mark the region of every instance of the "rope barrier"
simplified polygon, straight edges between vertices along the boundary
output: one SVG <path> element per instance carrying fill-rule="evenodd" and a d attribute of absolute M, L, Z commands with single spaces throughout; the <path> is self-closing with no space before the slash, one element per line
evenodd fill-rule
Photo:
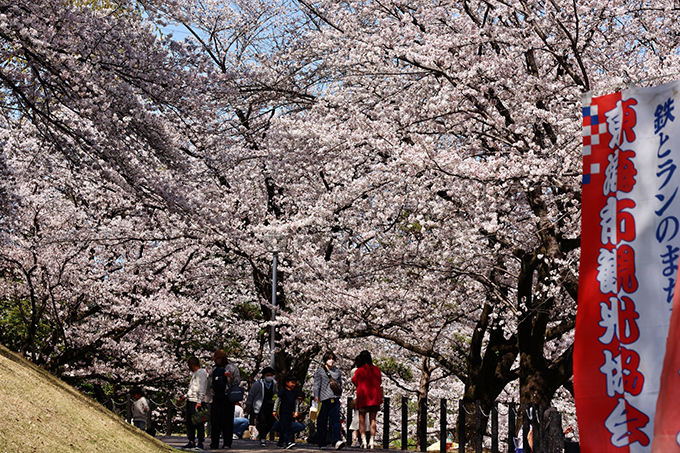
<path fill-rule="evenodd" d="M 472 411 L 468 411 L 465 404 L 463 404 L 463 408 L 467 415 L 474 415 L 476 414 L 476 410 L 471 412 Z"/>
<path fill-rule="evenodd" d="M 508 407 L 508 411 L 504 413 L 499 409 L 503 406 L 498 405 L 496 408 L 497 411 L 500 416 L 504 416 L 508 415 L 510 410 L 509 405 Z"/>

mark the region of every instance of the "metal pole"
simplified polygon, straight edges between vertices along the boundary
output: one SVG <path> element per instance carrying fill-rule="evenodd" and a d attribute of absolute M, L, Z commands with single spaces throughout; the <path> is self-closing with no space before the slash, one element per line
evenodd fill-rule
<path fill-rule="evenodd" d="M 498 416 L 498 404 L 496 400 L 492 407 L 492 453 L 499 453 L 499 441 L 498 437 L 499 435 Z"/>
<path fill-rule="evenodd" d="M 460 399 L 459 402 L 458 427 L 458 435 L 459 449 L 459 453 L 465 453 L 466 437 L 466 431 L 465 433 L 466 425 L 466 413 L 464 404 L 464 400 Z"/>
<path fill-rule="evenodd" d="M 390 437 L 390 397 L 384 397 L 383 410 L 384 419 L 383 434 L 383 449 L 389 449 Z"/>
<path fill-rule="evenodd" d="M 271 342 L 270 344 L 271 358 L 270 360 L 272 369 L 275 369 L 275 323 L 275 314 L 277 299 L 277 263 L 278 253 L 274 251 L 273 255 L 272 278 L 272 312 L 271 319 L 272 323 L 271 330 Z"/>
<path fill-rule="evenodd" d="M 483 436 L 482 425 L 482 414 L 481 401 L 477 399 L 475 403 L 476 407 L 475 417 L 476 429 L 476 437 L 475 441 L 476 443 L 475 448 L 477 453 L 482 453 Z"/>
<path fill-rule="evenodd" d="M 517 415 L 516 412 L 516 406 L 513 400 L 508 406 L 508 434 L 507 438 L 508 450 L 507 448 L 508 453 L 516 453 L 515 448 L 514 438 L 515 436 Z"/>
<path fill-rule="evenodd" d="M 401 405 L 401 409 L 402 415 L 401 420 L 402 424 L 401 429 L 401 450 L 408 450 L 408 398 L 402 395 Z"/>
<path fill-rule="evenodd" d="M 440 453 L 445 453 L 448 447 L 447 424 L 447 400 L 443 398 L 440 401 Z"/>
<path fill-rule="evenodd" d="M 423 397 L 420 401 L 420 424 L 419 428 L 420 450 L 422 452 L 427 452 L 427 429 L 428 403 L 427 398 Z"/>

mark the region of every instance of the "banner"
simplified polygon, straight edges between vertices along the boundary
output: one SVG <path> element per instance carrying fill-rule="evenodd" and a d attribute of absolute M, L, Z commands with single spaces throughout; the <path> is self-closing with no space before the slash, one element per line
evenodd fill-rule
<path fill-rule="evenodd" d="M 676 119 L 680 102 L 680 83 L 676 82 L 652 88 L 633 89 L 585 100 L 583 107 L 583 170 L 581 254 L 578 303 L 574 349 L 574 389 L 582 452 L 650 452 L 654 433 L 654 420 L 666 345 L 680 250 L 680 171 L 676 171 L 680 158 L 680 118 Z"/>
<path fill-rule="evenodd" d="M 671 316 L 669 332 L 667 342 L 663 369 L 661 377 L 659 394 L 656 408 L 652 449 L 652 453 L 680 453 L 680 317 L 680 293 L 677 280 L 673 301 L 673 310 Z"/>

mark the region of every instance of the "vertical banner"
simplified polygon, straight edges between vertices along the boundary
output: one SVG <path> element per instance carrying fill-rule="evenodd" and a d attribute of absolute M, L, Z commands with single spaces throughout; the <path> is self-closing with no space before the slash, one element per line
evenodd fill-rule
<path fill-rule="evenodd" d="M 655 416 L 654 433 L 652 448 L 652 453 L 680 453 L 680 290 L 678 290 L 678 284 L 676 280 L 676 286 L 673 298 L 673 310 L 671 316 L 669 332 L 667 342 L 663 369 L 661 377 L 660 387 Z"/>
<path fill-rule="evenodd" d="M 676 105 L 680 105 L 680 83 L 675 82 L 653 88 L 633 89 L 589 99 L 583 104 L 583 172 L 581 254 L 578 303 L 574 349 L 574 389 L 582 453 L 651 452 L 656 409 L 680 251 L 680 171 L 676 171 L 680 158 L 680 118 L 676 119 Z"/>

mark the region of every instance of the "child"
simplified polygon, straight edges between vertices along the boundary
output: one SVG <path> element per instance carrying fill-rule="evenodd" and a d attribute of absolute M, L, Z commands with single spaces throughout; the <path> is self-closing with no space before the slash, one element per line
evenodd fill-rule
<path fill-rule="evenodd" d="M 293 417 L 293 421 L 291 423 L 291 431 L 294 440 L 295 435 L 305 430 L 306 429 L 305 420 L 308 414 L 308 411 L 302 411 L 302 406 L 305 396 L 303 392 L 298 392 L 298 409 L 297 416 Z M 274 424 L 272 428 L 273 431 L 279 433 L 279 440 L 276 447 L 284 448 L 284 441 L 283 437 L 281 433 L 281 423 L 278 419 Z"/>
<path fill-rule="evenodd" d="M 130 393 L 134 402 L 132 406 L 132 418 L 134 426 L 144 431 L 146 427 L 147 414 L 149 410 L 148 400 L 143 396 L 143 390 L 139 387 L 135 387 L 131 389 Z"/>
<path fill-rule="evenodd" d="M 299 407 L 298 398 L 298 393 L 295 389 L 297 384 L 297 380 L 295 376 L 290 375 L 285 378 L 285 387 L 278 392 L 278 397 L 275 403 L 273 415 L 280 420 L 281 428 L 281 436 L 283 439 L 285 449 L 290 449 L 294 447 L 293 434 L 291 427 L 293 419 L 299 415 L 298 411 Z"/>
<path fill-rule="evenodd" d="M 204 449 L 203 443 L 205 439 L 205 431 L 203 422 L 196 425 L 192 423 L 192 416 L 201 409 L 202 402 L 204 402 L 206 397 L 205 393 L 207 384 L 207 372 L 200 367 L 200 363 L 197 357 L 193 356 L 188 359 L 188 366 L 192 374 L 186 395 L 180 396 L 180 401 L 188 400 L 186 408 L 186 417 L 187 435 L 189 442 L 183 448 L 195 448 Z M 195 443 L 197 434 L 198 440 L 198 444 Z"/>

